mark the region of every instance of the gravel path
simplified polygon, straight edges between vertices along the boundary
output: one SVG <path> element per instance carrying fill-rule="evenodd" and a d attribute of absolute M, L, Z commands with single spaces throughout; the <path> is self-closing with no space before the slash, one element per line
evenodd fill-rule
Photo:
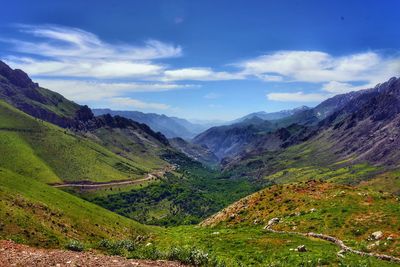
<path fill-rule="evenodd" d="M 47 267 L 51 266 L 58 267 L 110 267 L 131 267 L 135 266 L 146 267 L 154 266 L 177 267 L 186 266 L 179 263 L 167 261 L 131 260 L 117 256 L 107 256 L 90 252 L 77 252 L 55 249 L 41 249 L 15 243 L 11 241 L 0 240 L 0 267 L 18 266 L 19 267 Z"/>

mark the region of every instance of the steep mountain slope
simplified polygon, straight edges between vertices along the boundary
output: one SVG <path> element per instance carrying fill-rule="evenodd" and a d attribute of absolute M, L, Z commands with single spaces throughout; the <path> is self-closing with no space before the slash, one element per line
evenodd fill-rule
<path fill-rule="evenodd" d="M 118 111 L 107 109 L 93 109 L 94 115 L 102 115 L 109 114 L 115 116 L 120 116 L 128 118 L 141 123 L 147 124 L 153 131 L 160 132 L 168 138 L 173 138 L 178 137 L 186 139 L 192 138 L 197 134 L 204 130 L 205 130 L 205 126 L 199 124 L 195 124 L 183 119 L 175 117 L 169 117 L 165 115 L 161 115 L 153 113 L 144 113 L 137 111 Z"/>
<path fill-rule="evenodd" d="M 96 142 L 114 152 L 132 161 L 135 161 L 134 165 L 140 165 L 145 168 L 162 168 L 166 163 L 159 158 L 163 150 L 169 148 L 168 141 L 162 134 L 153 132 L 147 125 L 117 116 L 114 117 L 107 115 L 96 117 L 92 113 L 91 109 L 86 106 L 81 106 L 52 91 L 40 87 L 31 81 L 27 74 L 20 70 L 13 70 L 4 63 L 0 61 L 0 98 L 17 108 L 39 119 L 55 124 L 64 128 L 68 128 L 75 133 Z"/>
<path fill-rule="evenodd" d="M 334 152 L 344 158 L 352 158 L 353 162 L 367 161 L 373 164 L 397 167 L 400 166 L 400 153 L 398 150 L 400 143 L 400 78 L 392 78 L 387 82 L 383 83 L 355 98 L 342 108 L 321 122 L 323 129 L 321 134 L 326 135 L 329 141 L 334 143 Z"/>
<path fill-rule="evenodd" d="M 141 178 L 149 169 L 145 166 L 116 155 L 110 151 L 103 147 L 86 138 L 80 137 L 67 130 L 60 128 L 49 123 L 38 120 L 18 110 L 6 103 L 0 100 L 0 151 L 5 154 L 0 159 L 0 166 L 11 170 L 22 175 L 28 176 L 44 182 L 52 183 L 56 183 L 64 181 L 105 181 Z"/>
<path fill-rule="evenodd" d="M 172 146 L 186 155 L 206 165 L 212 166 L 217 165 L 219 161 L 216 155 L 213 154 L 210 150 L 205 147 L 188 142 L 181 138 L 173 138 L 169 140 L 169 141 L 171 145 Z"/>

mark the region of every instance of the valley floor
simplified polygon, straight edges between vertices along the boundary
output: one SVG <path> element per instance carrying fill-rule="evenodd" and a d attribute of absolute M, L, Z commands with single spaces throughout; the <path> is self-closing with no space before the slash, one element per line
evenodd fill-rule
<path fill-rule="evenodd" d="M 39 249 L 15 243 L 11 241 L 2 241 L 0 241 L 0 266 L 4 267 L 13 266 L 29 266 L 42 267 L 55 266 L 59 267 L 66 266 L 72 267 L 70 266 L 104 267 L 109 266 L 122 267 L 135 266 L 146 267 L 155 266 L 176 267 L 185 266 L 180 263 L 160 260 L 156 261 L 142 260 L 132 260 L 117 256 L 107 256 L 90 252 L 77 252 L 54 249 Z"/>

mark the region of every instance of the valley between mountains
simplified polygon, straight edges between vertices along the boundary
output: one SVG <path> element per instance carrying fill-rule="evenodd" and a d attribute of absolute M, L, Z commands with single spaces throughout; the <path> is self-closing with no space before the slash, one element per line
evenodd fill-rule
<path fill-rule="evenodd" d="M 335 96 L 314 107 L 304 107 L 273 113 L 257 112 L 221 125 L 201 125 L 178 118 L 161 115 L 103 109 L 94 110 L 77 104 L 31 80 L 24 71 L 12 69 L 0 60 L 0 240 L 0 264 L 34 266 L 35 262 L 63 266 L 85 266 L 85 256 L 88 266 L 97 266 L 99 258 L 107 266 L 167 266 L 399 266 L 400 251 L 400 78 L 392 78 L 372 88 Z M 30 256 L 17 260 L 26 251 Z M 331 236 L 337 243 L 321 237 Z M 49 255 L 58 256 L 50 260 Z"/>

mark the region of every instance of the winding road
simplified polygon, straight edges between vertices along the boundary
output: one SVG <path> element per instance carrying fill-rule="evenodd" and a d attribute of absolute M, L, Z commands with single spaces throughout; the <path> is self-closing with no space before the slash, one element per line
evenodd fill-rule
<path fill-rule="evenodd" d="M 166 173 L 175 169 L 175 167 L 171 165 L 166 167 L 161 170 L 159 170 L 146 174 L 145 178 L 132 180 L 128 180 L 105 182 L 97 182 L 99 183 L 84 181 L 79 181 L 70 183 L 56 184 L 50 184 L 51 186 L 56 188 L 75 187 L 91 189 L 114 186 L 131 185 L 138 184 L 155 179 L 159 179 L 163 177 Z"/>

